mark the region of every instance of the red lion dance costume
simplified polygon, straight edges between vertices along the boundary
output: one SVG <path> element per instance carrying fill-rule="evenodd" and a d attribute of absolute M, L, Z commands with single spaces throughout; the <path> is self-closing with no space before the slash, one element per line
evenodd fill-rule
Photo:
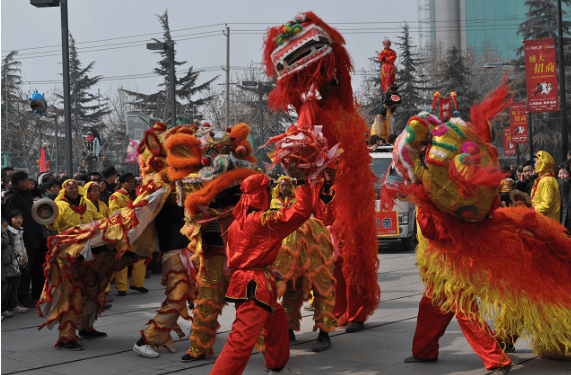
<path fill-rule="evenodd" d="M 420 304 L 416 331 L 413 343 L 413 357 L 406 358 L 406 362 L 436 361 L 438 357 L 438 342 L 454 314 L 472 347 L 482 359 L 487 369 L 503 375 L 509 371 L 511 361 L 496 343 L 496 337 L 502 341 L 519 334 L 530 337 L 535 351 L 541 356 L 555 358 L 570 355 L 571 347 L 571 239 L 559 223 L 525 207 L 499 208 L 498 188 L 505 175 L 498 169 L 498 152 L 492 144 L 492 132 L 490 120 L 507 107 L 508 86 L 503 85 L 481 104 L 471 107 L 471 124 L 455 118 L 443 123 L 427 112 L 411 118 L 405 130 L 397 140 L 393 155 L 393 164 L 387 175 L 382 192 L 382 207 L 392 207 L 392 199 L 397 195 L 412 197 L 418 205 L 419 245 L 417 249 L 417 259 L 426 289 Z M 487 325 L 486 320 L 495 320 L 495 336 Z"/>
<path fill-rule="evenodd" d="M 340 248 L 340 258 L 335 265 L 341 268 L 349 296 L 345 297 L 346 290 L 336 289 L 337 296 L 348 300 L 348 311 L 358 311 L 356 316 L 348 316 L 349 320 L 363 321 L 374 312 L 380 300 L 380 289 L 377 283 L 378 260 L 377 255 L 378 244 L 374 224 L 374 204 L 375 194 L 372 174 L 369 167 L 370 159 L 365 141 L 369 130 L 358 112 L 358 106 L 354 100 L 350 75 L 352 64 L 344 45 L 345 41 L 339 33 L 311 12 L 306 12 L 282 26 L 270 28 L 265 36 L 264 59 L 267 76 L 277 78 L 276 88 L 270 93 L 268 102 L 271 109 L 288 111 L 292 106 L 299 115 L 298 125 L 291 125 L 285 134 L 275 137 L 267 143 L 276 142 L 276 149 L 272 154 L 274 163 L 289 164 L 292 160 L 301 168 L 316 168 L 309 176 L 315 180 L 320 171 L 328 164 L 338 147 L 342 148 L 336 180 L 335 207 L 337 213 L 332 228 Z M 320 126 L 326 141 L 325 150 L 312 135 Z"/>

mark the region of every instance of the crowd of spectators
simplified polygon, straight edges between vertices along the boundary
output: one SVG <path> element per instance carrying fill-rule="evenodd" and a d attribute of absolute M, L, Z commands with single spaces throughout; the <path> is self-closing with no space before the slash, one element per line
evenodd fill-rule
<path fill-rule="evenodd" d="M 551 156 L 544 151 L 540 151 L 536 155 L 533 160 L 529 160 L 520 165 L 511 165 L 509 171 L 514 182 L 513 189 L 523 192 L 530 196 L 532 205 L 537 211 L 542 213 L 551 218 L 557 220 L 571 232 L 571 213 L 569 207 L 571 203 L 571 151 L 568 152 L 566 160 L 562 163 L 556 163 Z"/>
<path fill-rule="evenodd" d="M 39 225 L 32 217 L 32 206 L 37 199 L 46 198 L 56 201 L 58 197 L 63 198 L 62 185 L 70 178 L 64 170 L 57 175 L 53 172 L 41 173 L 34 178 L 25 171 L 8 166 L 1 169 L 2 187 L 2 205 L 1 209 L 2 227 L 2 318 L 11 317 L 16 313 L 23 313 L 34 307 L 40 298 L 45 280 L 43 265 L 48 250 L 47 245 L 48 237 L 58 234 L 58 227 Z M 122 187 L 121 177 L 130 176 L 134 186 L 137 180 L 132 174 L 121 174 L 112 166 L 108 166 L 100 172 L 79 170 L 73 177 L 79 187 L 88 186 L 91 193 L 97 190 L 97 194 L 85 194 L 85 198 L 96 196 L 95 204 L 100 208 L 97 202 L 103 202 L 102 206 L 108 207 L 111 196 Z M 160 268 L 155 261 L 151 267 L 152 272 L 160 273 Z M 130 199 L 136 199 L 135 188 L 129 190 Z M 109 212 L 104 217 L 113 213 Z"/>

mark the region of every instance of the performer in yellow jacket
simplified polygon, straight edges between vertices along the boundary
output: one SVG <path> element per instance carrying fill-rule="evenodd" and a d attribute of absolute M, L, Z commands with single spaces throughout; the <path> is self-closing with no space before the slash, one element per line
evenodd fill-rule
<path fill-rule="evenodd" d="M 286 176 L 280 176 L 277 181 L 277 185 L 273 188 L 272 195 L 272 199 L 270 205 L 270 209 L 277 209 L 286 208 L 292 206 L 296 203 L 295 194 L 295 187 L 291 178 Z"/>
<path fill-rule="evenodd" d="M 99 200 L 101 192 L 99 184 L 95 181 L 90 181 L 92 182 L 87 183 L 84 188 L 86 193 L 86 197 L 91 201 L 98 211 L 104 218 L 108 218 L 110 215 L 109 209 L 103 201 Z"/>
<path fill-rule="evenodd" d="M 135 188 L 135 177 L 131 172 L 120 175 L 119 180 L 121 187 L 118 191 L 112 194 L 109 200 L 109 207 L 110 215 L 119 210 L 127 206 L 132 201 L 130 194 Z M 141 260 L 133 265 L 129 290 L 130 289 L 143 293 L 147 293 L 149 291 L 144 286 L 146 271 L 146 265 L 144 260 Z M 118 296 L 125 296 L 127 289 L 128 269 L 126 268 L 117 273 L 115 279 Z"/>
<path fill-rule="evenodd" d="M 538 176 L 535 180 L 531 194 L 533 208 L 538 212 L 554 220 L 559 221 L 560 219 L 561 198 L 558 184 L 554 174 L 553 168 L 555 164 L 553 157 L 545 151 L 539 151 L 536 155 L 535 172 Z"/>
<path fill-rule="evenodd" d="M 99 220 L 104 218 L 97 210 L 91 201 L 85 197 L 86 192 L 84 188 L 79 186 L 76 180 L 69 179 L 64 182 L 60 191 L 55 201 L 59 209 L 59 215 L 55 222 L 47 226 L 50 230 L 57 231 L 61 233 L 77 225 L 89 223 L 95 220 Z"/>

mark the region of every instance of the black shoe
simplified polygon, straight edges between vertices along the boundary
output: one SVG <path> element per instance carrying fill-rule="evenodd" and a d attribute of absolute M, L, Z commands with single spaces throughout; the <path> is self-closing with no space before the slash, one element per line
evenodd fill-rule
<path fill-rule="evenodd" d="M 127 292 L 126 294 L 126 291 L 118 291 L 118 294 L 116 295 L 121 296 L 126 296 Z"/>
<path fill-rule="evenodd" d="M 114 301 L 114 299 L 110 297 L 108 293 L 106 293 L 105 292 L 104 297 L 109 303 Z"/>
<path fill-rule="evenodd" d="M 79 330 L 79 336 L 80 336 L 85 339 L 100 338 L 107 337 L 107 335 L 106 333 L 95 330 L 91 331 L 81 330 Z"/>
<path fill-rule="evenodd" d="M 181 362 L 187 363 L 188 362 L 196 361 L 205 359 L 207 357 L 203 354 L 197 357 L 196 358 L 187 353 L 181 357 Z"/>
<path fill-rule="evenodd" d="M 76 341 L 65 342 L 61 341 L 57 348 L 66 350 L 75 351 L 83 350 L 84 348 L 83 346 Z"/>
<path fill-rule="evenodd" d="M 405 358 L 404 362 L 407 363 L 413 363 L 432 362 L 436 362 L 438 359 L 438 357 L 433 358 L 429 359 L 422 359 L 412 356 Z"/>
<path fill-rule="evenodd" d="M 360 331 L 364 329 L 364 324 L 365 323 L 361 322 L 354 321 L 349 323 L 345 330 L 348 333 L 355 333 Z"/>
<path fill-rule="evenodd" d="M 513 344 L 508 344 L 502 341 L 498 340 L 498 344 L 500 347 L 504 352 L 505 353 L 511 353 L 515 352 L 515 345 Z"/>
<path fill-rule="evenodd" d="M 511 365 L 507 366 L 505 366 L 492 369 L 491 375 L 504 375 L 508 374 L 511 369 Z"/>
<path fill-rule="evenodd" d="M 292 329 L 288 329 L 289 339 L 290 342 L 292 342 L 296 340 L 296 337 L 294 331 Z"/>
<path fill-rule="evenodd" d="M 104 309 L 109 309 L 113 306 L 109 303 L 107 303 L 106 305 L 105 303 Z"/>
<path fill-rule="evenodd" d="M 313 346 L 312 351 L 315 352 L 321 352 L 326 350 L 330 348 L 331 347 L 331 343 L 330 338 L 327 332 L 324 332 L 320 331 L 317 340 L 316 344 Z"/>
<path fill-rule="evenodd" d="M 148 289 L 147 289 L 143 287 L 136 287 L 130 286 L 130 289 L 133 290 L 139 291 L 141 293 L 148 293 Z"/>

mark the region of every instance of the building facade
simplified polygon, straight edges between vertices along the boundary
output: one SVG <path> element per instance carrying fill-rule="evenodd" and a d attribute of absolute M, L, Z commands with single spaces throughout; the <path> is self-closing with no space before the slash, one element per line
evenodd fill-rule
<path fill-rule="evenodd" d="M 515 50 L 522 45 L 521 36 L 517 34 L 518 27 L 526 18 L 527 8 L 524 0 L 418 0 L 419 30 L 419 45 L 424 46 L 437 41 L 442 44 L 446 50 L 454 46 L 461 50 L 469 47 L 473 47 L 480 51 L 485 44 L 498 51 L 500 55 L 506 59 L 516 58 Z"/>

